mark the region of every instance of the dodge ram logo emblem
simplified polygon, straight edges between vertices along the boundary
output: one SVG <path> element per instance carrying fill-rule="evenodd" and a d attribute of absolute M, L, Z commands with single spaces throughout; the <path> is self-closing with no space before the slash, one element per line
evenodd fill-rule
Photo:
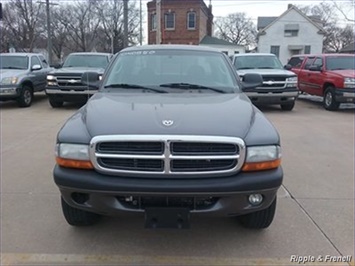
<path fill-rule="evenodd" d="M 173 125 L 174 121 L 172 120 L 163 120 L 162 123 L 163 125 L 168 127 Z"/>

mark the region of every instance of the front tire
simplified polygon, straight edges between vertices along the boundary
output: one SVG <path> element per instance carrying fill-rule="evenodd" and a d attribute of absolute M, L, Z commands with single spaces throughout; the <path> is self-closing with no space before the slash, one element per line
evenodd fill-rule
<path fill-rule="evenodd" d="M 335 87 L 329 86 L 325 91 L 323 99 L 323 105 L 326 110 L 330 111 L 334 111 L 338 110 L 340 103 L 338 102 L 336 102 L 335 96 L 333 91 Z"/>
<path fill-rule="evenodd" d="M 275 198 L 271 205 L 267 208 L 259 211 L 244 215 L 238 217 L 239 222 L 245 227 L 247 228 L 258 229 L 263 229 L 269 227 L 273 220 L 276 208 L 276 196 Z"/>
<path fill-rule="evenodd" d="M 33 91 L 31 87 L 27 85 L 24 85 L 21 89 L 20 97 L 18 99 L 18 103 L 19 107 L 26 108 L 26 107 L 30 107 L 32 103 L 33 99 Z"/>
<path fill-rule="evenodd" d="M 62 197 L 61 196 L 61 200 L 62 210 L 65 218 L 68 223 L 69 224 L 73 226 L 88 226 L 96 224 L 99 220 L 101 216 L 97 214 L 85 211 L 75 208 L 72 207 L 66 203 Z"/>
<path fill-rule="evenodd" d="M 295 101 L 292 102 L 281 104 L 281 109 L 285 111 L 289 111 L 293 110 L 293 109 L 295 105 Z"/>
<path fill-rule="evenodd" d="M 49 102 L 52 108 L 59 108 L 63 106 L 63 101 L 59 100 L 52 96 L 49 96 Z"/>

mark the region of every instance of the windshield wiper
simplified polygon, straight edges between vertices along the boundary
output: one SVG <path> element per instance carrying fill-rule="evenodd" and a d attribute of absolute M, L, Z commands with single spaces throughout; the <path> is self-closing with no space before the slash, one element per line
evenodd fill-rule
<path fill-rule="evenodd" d="M 238 70 L 251 69 L 255 69 L 251 67 L 241 67 L 236 69 Z"/>
<path fill-rule="evenodd" d="M 115 88 L 132 89 L 140 89 L 152 91 L 159 93 L 167 93 L 167 91 L 157 89 L 149 87 L 141 86 L 142 85 L 130 84 L 121 83 L 117 84 L 110 84 L 103 87 L 106 88 Z"/>
<path fill-rule="evenodd" d="M 258 69 L 276 69 L 273 67 L 258 67 Z"/>
<path fill-rule="evenodd" d="M 211 87 L 204 86 L 195 84 L 185 83 L 169 83 L 165 84 L 161 84 L 160 87 L 178 88 L 185 89 L 202 89 L 211 90 L 220 93 L 226 93 L 226 91 Z"/>

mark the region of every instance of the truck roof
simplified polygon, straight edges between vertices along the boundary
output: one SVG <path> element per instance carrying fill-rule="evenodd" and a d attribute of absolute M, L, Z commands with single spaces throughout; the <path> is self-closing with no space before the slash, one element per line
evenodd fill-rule
<path fill-rule="evenodd" d="M 38 55 L 36 56 L 42 55 L 43 57 L 43 54 L 39 53 L 1 53 L 0 55 L 3 56 L 25 56 Z"/>

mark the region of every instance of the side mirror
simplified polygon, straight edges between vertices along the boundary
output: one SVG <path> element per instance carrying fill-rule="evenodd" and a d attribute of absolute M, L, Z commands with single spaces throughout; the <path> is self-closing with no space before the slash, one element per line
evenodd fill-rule
<path fill-rule="evenodd" d="M 261 87 L 263 84 L 263 79 L 261 75 L 256 73 L 248 73 L 243 76 L 242 87 L 243 90 L 248 89 L 252 89 L 257 87 Z"/>
<path fill-rule="evenodd" d="M 96 72 L 86 72 L 82 74 L 81 83 L 85 86 L 87 86 L 94 89 L 98 89 L 100 85 L 100 74 Z"/>
<path fill-rule="evenodd" d="M 31 70 L 34 71 L 41 70 L 42 69 L 41 65 L 37 64 L 36 64 L 32 66 Z"/>
<path fill-rule="evenodd" d="M 293 69 L 291 68 L 293 67 L 289 64 L 288 64 L 284 66 L 284 69 L 289 70 Z"/>
<path fill-rule="evenodd" d="M 309 68 L 310 71 L 321 71 L 322 69 L 323 68 L 319 65 L 311 65 Z"/>

